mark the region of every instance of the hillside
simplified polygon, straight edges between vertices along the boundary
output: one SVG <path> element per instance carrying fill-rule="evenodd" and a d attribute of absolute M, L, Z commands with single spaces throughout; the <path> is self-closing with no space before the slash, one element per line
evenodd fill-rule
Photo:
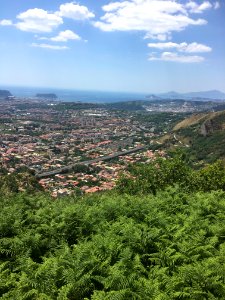
<path fill-rule="evenodd" d="M 177 124 L 175 126 L 173 129 L 175 131 L 192 126 L 201 122 L 205 120 L 209 115 L 208 113 L 202 113 L 198 114 L 195 114 L 190 117 L 187 118 L 183 120 Z"/>
<path fill-rule="evenodd" d="M 148 104 L 148 101 L 139 100 L 137 101 L 128 101 L 120 102 L 110 103 L 105 106 L 109 109 L 133 111 L 145 111 L 144 105 Z"/>
<path fill-rule="evenodd" d="M 174 99 L 176 100 L 168 99 L 155 99 L 149 97 L 148 100 L 140 100 L 132 101 L 118 102 L 110 103 L 105 105 L 106 108 L 111 109 L 129 111 L 145 111 L 154 112 L 158 111 L 163 112 L 161 111 L 168 112 L 182 112 L 184 113 L 189 112 L 189 113 L 205 111 L 211 111 L 214 109 L 221 110 L 221 103 L 214 101 L 200 101 L 190 100 L 186 101 L 186 100 L 179 98 Z"/>
<path fill-rule="evenodd" d="M 121 178 L 117 191 L 78 198 L 67 197 L 54 201 L 44 193 L 30 194 L 21 192 L 4 195 L 4 189 L 0 194 L 0 298 L 9 300 L 14 299 L 45 300 L 109 300 L 118 299 L 122 300 L 133 299 L 148 300 L 165 299 L 188 299 L 195 300 L 216 299 L 221 300 L 225 299 L 225 266 L 224 262 L 225 250 L 225 170 L 220 163 L 209 166 L 200 171 L 192 170 L 180 159 L 158 161 L 155 165 L 139 165 L 130 172 L 137 175 L 136 180 L 126 177 Z"/>
<path fill-rule="evenodd" d="M 165 137 L 161 138 L 161 142 L 163 143 L 165 147 L 173 148 L 179 146 L 186 148 L 187 153 L 190 155 L 191 159 L 199 161 L 200 160 L 204 160 L 210 162 L 217 160 L 215 159 L 225 158 L 225 111 L 219 111 L 221 112 L 216 112 L 195 114 L 187 118 L 175 125 L 172 132 Z"/>

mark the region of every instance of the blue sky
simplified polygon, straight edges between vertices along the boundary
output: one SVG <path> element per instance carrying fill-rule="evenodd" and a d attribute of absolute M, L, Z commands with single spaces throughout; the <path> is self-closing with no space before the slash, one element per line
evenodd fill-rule
<path fill-rule="evenodd" d="M 1 0 L 0 9 L 0 86 L 6 86 L 11 85 L 41 87 L 53 87 L 86 90 L 128 91 L 135 92 L 157 93 L 172 90 L 183 92 L 217 89 L 225 92 L 225 1 L 208 0 L 203 1 L 193 0 L 128 0 L 124 1 L 88 0 L 82 0 L 78 2 L 63 1 L 25 0 Z"/>

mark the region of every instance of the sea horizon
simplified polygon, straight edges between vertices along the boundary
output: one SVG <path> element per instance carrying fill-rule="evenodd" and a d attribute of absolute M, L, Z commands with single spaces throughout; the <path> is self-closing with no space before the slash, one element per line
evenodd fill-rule
<path fill-rule="evenodd" d="M 0 85 L 0 89 L 5 89 L 10 91 L 14 96 L 19 97 L 31 98 L 36 96 L 37 93 L 52 93 L 56 94 L 58 101 L 71 102 L 76 102 L 78 101 L 83 102 L 100 103 L 104 103 L 117 102 L 126 101 L 145 100 L 148 93 L 128 92 L 102 91 L 94 90 L 80 90 L 72 89 L 45 87 L 28 87 Z"/>

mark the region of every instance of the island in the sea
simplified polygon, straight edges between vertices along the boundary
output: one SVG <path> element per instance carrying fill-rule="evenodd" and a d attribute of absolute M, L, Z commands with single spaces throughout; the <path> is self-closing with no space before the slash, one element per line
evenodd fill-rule
<path fill-rule="evenodd" d="M 52 100 L 57 99 L 57 95 L 53 93 L 37 93 L 36 96 L 37 98 L 48 99 Z"/>
<path fill-rule="evenodd" d="M 7 90 L 0 90 L 0 98 L 4 98 L 12 96 L 11 92 Z"/>

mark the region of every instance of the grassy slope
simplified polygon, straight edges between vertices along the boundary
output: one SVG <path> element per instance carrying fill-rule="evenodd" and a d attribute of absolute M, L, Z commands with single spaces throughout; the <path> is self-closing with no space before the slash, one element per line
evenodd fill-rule
<path fill-rule="evenodd" d="M 220 112 L 196 114 L 191 116 L 176 124 L 173 129 L 172 133 L 168 134 L 160 139 L 160 142 L 164 144 L 165 146 L 170 148 L 174 148 L 174 145 L 184 146 L 189 155 L 190 155 L 191 159 L 199 161 L 204 160 L 208 162 L 213 162 L 218 159 L 222 159 L 225 158 L 225 111 Z M 202 124 L 207 123 L 211 122 L 211 129 L 205 137 L 201 133 L 201 128 Z M 177 140 L 173 139 L 175 134 L 176 139 Z M 186 144 L 190 148 L 186 148 Z"/>

